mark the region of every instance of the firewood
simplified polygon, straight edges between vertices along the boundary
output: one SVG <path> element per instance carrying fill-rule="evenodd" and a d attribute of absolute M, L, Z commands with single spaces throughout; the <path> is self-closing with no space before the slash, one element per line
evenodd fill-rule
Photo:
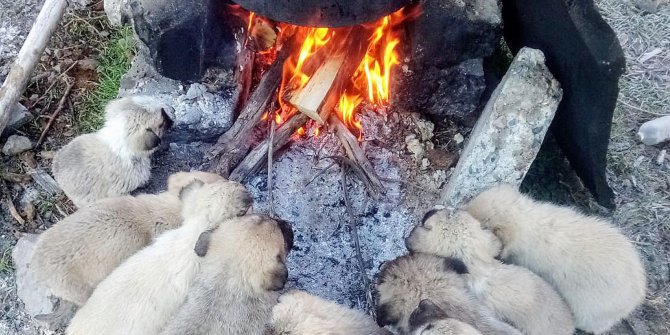
<path fill-rule="evenodd" d="M 319 114 L 319 108 L 322 104 L 329 93 L 334 91 L 331 89 L 336 79 L 337 75 L 345 60 L 345 56 L 341 54 L 328 58 L 310 79 L 306 86 L 292 96 L 290 103 L 301 112 L 322 125 L 324 121 Z"/>
<path fill-rule="evenodd" d="M 369 193 L 373 198 L 378 199 L 381 194 L 385 193 L 385 188 L 370 162 L 365 155 L 363 151 L 360 147 L 357 139 L 341 121 L 336 116 L 331 116 L 329 121 L 345 150 L 350 160 L 357 164 L 360 169 L 362 182 L 365 184 Z"/>
<path fill-rule="evenodd" d="M 10 71 L 0 89 L 0 134 L 4 129 L 9 121 L 10 111 L 20 97 L 29 81 L 30 77 L 50 39 L 51 36 L 55 31 L 66 9 L 68 2 L 64 0 L 46 0 L 33 26 L 20 50 L 18 55 L 12 66 Z"/>
<path fill-rule="evenodd" d="M 273 64 L 268 69 L 251 95 L 239 116 L 229 130 L 220 137 L 207 158 L 214 160 L 211 170 L 227 177 L 236 165 L 242 161 L 251 148 L 252 143 L 252 131 L 260 121 L 268 103 L 275 97 L 275 92 L 280 84 L 282 79 L 283 64 L 290 54 L 292 50 L 292 46 L 287 43 L 282 48 Z"/>

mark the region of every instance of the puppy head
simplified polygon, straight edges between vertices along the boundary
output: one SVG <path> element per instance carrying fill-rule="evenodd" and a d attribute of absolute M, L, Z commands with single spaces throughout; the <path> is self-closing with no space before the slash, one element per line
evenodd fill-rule
<path fill-rule="evenodd" d="M 151 155 L 158 147 L 164 134 L 172 125 L 174 121 L 174 109 L 166 104 L 154 98 L 146 96 L 134 96 L 117 99 L 110 102 L 105 109 L 105 117 L 106 121 L 105 126 L 111 126 L 122 124 L 120 136 L 125 138 L 125 143 L 131 153 L 135 155 L 146 156 Z"/>
<path fill-rule="evenodd" d="M 482 223 L 485 228 L 496 229 L 500 220 L 497 220 L 502 211 L 511 208 L 522 196 L 517 187 L 507 184 L 501 184 L 485 191 L 479 194 L 468 203 L 465 210 Z"/>
<path fill-rule="evenodd" d="M 470 335 L 481 335 L 475 328 L 455 319 L 449 318 L 446 312 L 431 300 L 425 299 L 420 302 L 418 307 L 412 313 L 410 317 L 410 327 L 412 335 L 442 335 L 447 334 Z"/>
<path fill-rule="evenodd" d="M 378 277 L 376 289 L 377 313 L 377 321 L 380 326 L 390 326 L 402 333 L 407 333 L 409 329 L 409 319 L 411 314 L 423 299 L 451 299 L 455 301 L 461 301 L 469 298 L 466 293 L 465 282 L 461 275 L 467 273 L 467 268 L 460 260 L 452 258 L 446 258 L 420 253 L 411 253 L 384 264 Z"/>
<path fill-rule="evenodd" d="M 465 211 L 450 213 L 444 209 L 427 213 L 422 222 L 413 229 L 405 241 L 407 249 L 411 251 L 426 253 L 446 257 L 453 257 L 462 259 L 470 265 L 472 260 L 491 261 L 500 254 L 502 246 L 500 241 L 491 231 L 483 229 L 478 221 Z"/>
<path fill-rule="evenodd" d="M 293 245 L 293 235 L 292 230 L 288 223 L 260 215 L 248 215 L 224 221 L 210 236 L 205 238 L 209 240 L 207 251 L 199 254 L 207 258 L 207 263 L 217 268 L 225 269 L 228 273 L 228 285 L 235 285 L 235 289 L 260 293 L 282 290 L 288 278 L 288 272 L 285 262 L 288 254 Z"/>
<path fill-rule="evenodd" d="M 253 203 L 253 199 L 241 183 L 226 180 L 222 179 L 211 183 L 205 183 L 201 180 L 195 179 L 180 190 L 179 197 L 182 202 L 182 216 L 185 222 L 190 222 L 190 219 L 198 219 L 192 221 L 205 220 L 208 224 L 209 228 L 215 227 L 223 221 L 227 219 L 245 214 Z"/>
<path fill-rule="evenodd" d="M 195 180 L 201 181 L 206 184 L 212 183 L 220 181 L 226 181 L 226 179 L 221 176 L 217 174 L 199 171 L 192 171 L 188 172 L 176 172 L 169 176 L 167 183 L 167 191 L 175 196 L 179 196 L 181 190 Z"/>

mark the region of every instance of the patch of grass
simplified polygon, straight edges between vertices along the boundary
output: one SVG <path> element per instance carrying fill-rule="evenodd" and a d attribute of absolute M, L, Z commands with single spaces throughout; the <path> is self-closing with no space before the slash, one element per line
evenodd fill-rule
<path fill-rule="evenodd" d="M 95 89 L 85 95 L 82 102 L 78 119 L 78 127 L 81 132 L 91 132 L 97 130 L 102 126 L 104 119 L 104 106 L 111 100 L 116 98 L 120 85 L 121 77 L 129 70 L 135 51 L 135 44 L 132 29 L 128 27 L 124 27 L 113 33 L 110 39 L 109 44 L 102 49 L 101 53 L 97 58 L 98 64 L 96 69 L 99 81 Z"/>
<path fill-rule="evenodd" d="M 13 272 L 14 270 L 12 261 L 11 256 L 11 247 L 10 249 L 9 247 L 5 249 L 0 251 L 0 274 L 9 274 Z"/>

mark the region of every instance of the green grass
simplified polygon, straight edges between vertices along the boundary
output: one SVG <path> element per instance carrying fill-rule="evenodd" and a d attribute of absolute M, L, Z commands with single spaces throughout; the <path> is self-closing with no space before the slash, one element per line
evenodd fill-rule
<path fill-rule="evenodd" d="M 98 74 L 98 82 L 96 88 L 92 91 L 84 96 L 78 119 L 78 127 L 81 132 L 92 132 L 98 129 L 102 126 L 104 119 L 104 106 L 111 100 L 116 98 L 120 85 L 121 77 L 129 70 L 135 51 L 135 44 L 132 29 L 129 27 L 124 27 L 113 33 L 108 45 L 102 49 L 101 54 L 97 57 L 98 65 L 96 70 Z"/>
<path fill-rule="evenodd" d="M 13 265 L 11 257 L 11 248 L 7 248 L 4 250 L 0 250 L 0 274 L 8 274 L 14 271 Z"/>

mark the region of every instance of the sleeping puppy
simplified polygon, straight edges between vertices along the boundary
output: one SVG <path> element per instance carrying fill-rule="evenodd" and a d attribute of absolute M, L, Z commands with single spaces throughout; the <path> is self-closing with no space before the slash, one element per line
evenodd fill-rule
<path fill-rule="evenodd" d="M 284 294 L 279 298 L 279 303 L 272 309 L 272 334 L 277 335 L 390 335 L 390 332 L 377 326 L 372 318 L 359 311 L 353 310 L 302 291 L 295 290 Z"/>
<path fill-rule="evenodd" d="M 258 215 L 249 215 L 232 220 L 212 232 L 203 232 L 195 248 L 196 252 L 205 255 L 201 268 L 193 285 L 189 291 L 186 301 L 160 334 L 167 335 L 195 335 L 208 334 L 235 335 L 239 334 L 262 335 L 267 333 L 273 305 L 277 302 L 279 290 L 283 289 L 288 277 L 288 273 L 285 263 L 287 254 L 292 247 L 293 235 L 291 228 L 287 223 Z"/>
<path fill-rule="evenodd" d="M 248 194 L 240 191 L 241 185 L 227 181 L 223 181 L 207 184 L 195 179 L 180 192 L 184 222 L 181 227 L 164 233 L 157 237 L 152 244 L 141 250 L 125 261 L 100 283 L 83 307 L 77 312 L 65 334 L 72 335 L 104 334 L 145 335 L 158 334 L 172 316 L 184 302 L 189 289 L 203 262 L 202 253 L 193 250 L 201 234 L 219 226 L 233 223 L 236 219 L 230 219 L 229 204 L 235 201 L 249 202 Z M 241 196 L 247 200 L 234 199 Z"/>
<path fill-rule="evenodd" d="M 77 305 L 82 306 L 99 283 L 127 258 L 150 243 L 153 238 L 166 231 L 177 228 L 182 222 L 179 195 L 181 189 L 196 179 L 206 183 L 225 181 L 225 179 L 215 174 L 195 171 L 175 173 L 168 178 L 168 191 L 156 195 L 150 194 L 116 197 L 104 199 L 83 208 L 62 220 L 40 235 L 31 263 L 37 275 L 52 291 L 54 295 Z M 226 204 L 229 217 L 245 214 L 251 203 L 250 196 L 241 185 L 229 182 L 230 202 Z"/>
<path fill-rule="evenodd" d="M 421 253 L 411 253 L 384 264 L 378 278 L 377 285 L 377 321 L 380 326 L 390 325 L 402 334 L 407 334 L 410 330 L 409 319 L 411 314 L 423 299 L 430 299 L 446 312 L 450 317 L 471 325 L 484 335 L 491 334 L 501 335 L 505 334 L 522 335 L 519 331 L 494 316 L 493 312 L 474 297 L 467 289 L 463 274 L 467 274 L 468 270 L 464 263 L 457 259 L 440 257 Z"/>
<path fill-rule="evenodd" d="M 410 316 L 409 323 L 412 335 L 482 335 L 474 327 L 461 321 L 451 318 L 437 305 L 428 299 L 424 299 L 420 303 L 416 310 L 414 310 Z"/>
<path fill-rule="evenodd" d="M 581 214 L 572 209 L 535 201 L 523 195 L 514 186 L 502 185 L 484 192 L 471 201 L 466 210 L 501 239 L 503 246 L 501 256 L 505 261 L 528 268 L 554 286 L 563 297 L 572 311 L 577 328 L 598 334 L 605 332 L 633 311 L 645 298 L 646 276 L 638 254 L 632 243 L 616 228 L 606 220 Z"/>
<path fill-rule="evenodd" d="M 571 335 L 574 331 L 574 323 L 570 309 L 552 286 L 527 269 L 513 265 L 505 264 L 495 259 L 500 253 L 501 243 L 492 232 L 481 228 L 480 223 L 466 212 L 461 211 L 451 214 L 444 210 L 429 212 L 424 218 L 422 224 L 415 227 L 406 240 L 406 247 L 412 251 L 427 253 L 445 257 L 455 257 L 463 260 L 469 271 L 466 277 L 469 290 L 501 319 L 506 320 L 526 335 Z"/>
<path fill-rule="evenodd" d="M 55 179 L 68 197 L 80 208 L 99 199 L 127 194 L 145 184 L 150 179 L 150 158 L 159 145 L 164 134 L 172 125 L 174 117 L 174 110 L 162 102 L 146 96 L 134 96 L 111 101 L 105 108 L 105 125 L 95 133 L 80 135 L 58 151 L 53 160 L 52 169 Z"/>

